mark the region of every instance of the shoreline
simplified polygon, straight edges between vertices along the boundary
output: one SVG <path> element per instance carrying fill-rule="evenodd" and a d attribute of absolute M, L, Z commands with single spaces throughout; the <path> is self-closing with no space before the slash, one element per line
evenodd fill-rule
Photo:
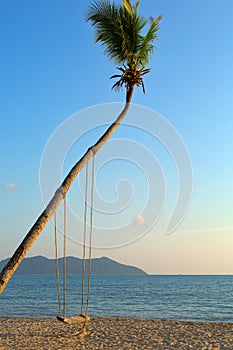
<path fill-rule="evenodd" d="M 62 323 L 53 318 L 0 318 L 0 350 L 22 349 L 23 348 L 31 350 L 36 349 L 47 349 L 51 350 L 60 349 L 65 349 L 69 350 L 76 349 L 90 350 L 107 349 L 126 349 L 131 350 L 156 349 L 161 350 L 170 349 L 233 349 L 233 323 L 214 323 L 175 321 L 155 320 L 128 318 L 110 316 L 98 317 L 92 318 L 88 326 L 86 337 L 80 337 L 74 326 Z"/>

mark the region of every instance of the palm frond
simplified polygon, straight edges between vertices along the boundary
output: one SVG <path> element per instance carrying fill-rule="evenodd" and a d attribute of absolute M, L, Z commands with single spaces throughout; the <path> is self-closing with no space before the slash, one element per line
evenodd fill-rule
<path fill-rule="evenodd" d="M 140 1 L 138 0 L 137 0 L 135 6 L 134 4 L 134 8 L 135 12 L 137 12 Z"/>
<path fill-rule="evenodd" d="M 142 41 L 140 49 L 138 53 L 137 60 L 137 64 L 139 64 L 143 67 L 144 67 L 148 64 L 151 54 L 154 52 L 155 46 L 153 43 L 158 37 L 158 31 L 160 27 L 160 21 L 162 17 L 161 15 L 154 19 L 150 19 L 151 23 L 146 35 L 145 36 Z"/>
<path fill-rule="evenodd" d="M 122 87 L 124 83 L 121 78 L 120 80 L 119 80 L 112 86 L 112 90 L 116 89 L 114 90 L 119 91 Z"/>
<path fill-rule="evenodd" d="M 119 26 L 119 9 L 115 5 L 110 3 L 110 1 L 103 1 L 96 2 L 90 6 L 87 13 L 86 20 L 92 22 L 92 25 L 96 27 L 95 36 L 96 36 L 95 41 L 96 43 L 99 42 L 105 47 L 105 53 L 112 59 L 119 63 L 124 60 L 123 53 L 121 50 L 122 35 Z"/>
<path fill-rule="evenodd" d="M 142 79 L 141 83 L 144 95 L 146 93 L 145 86 L 143 81 Z"/>
<path fill-rule="evenodd" d="M 110 78 L 110 79 L 119 78 L 122 76 L 118 74 L 114 74 L 116 75 L 112 75 Z"/>
<path fill-rule="evenodd" d="M 124 7 L 127 11 L 129 14 L 130 15 L 132 16 L 133 12 L 132 7 L 130 1 L 131 0 L 122 0 L 122 3 Z"/>
<path fill-rule="evenodd" d="M 96 2 L 89 7 L 86 18 L 87 21 L 91 21 L 93 26 L 96 28 L 95 35 L 96 35 L 95 42 L 99 42 L 105 47 L 105 52 L 109 58 L 115 60 L 116 63 L 122 63 L 135 62 L 136 60 L 137 53 L 141 44 L 141 37 L 140 33 L 147 23 L 146 19 L 142 16 L 138 16 L 136 12 L 132 10 L 132 16 L 129 12 L 128 7 L 132 5 L 129 0 L 125 1 L 125 6 L 118 7 L 107 0 L 101 0 L 103 1 Z"/>

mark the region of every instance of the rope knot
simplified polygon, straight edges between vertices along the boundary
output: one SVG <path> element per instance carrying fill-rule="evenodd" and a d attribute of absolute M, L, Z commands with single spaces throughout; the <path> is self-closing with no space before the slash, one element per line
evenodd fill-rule
<path fill-rule="evenodd" d="M 91 146 L 88 150 L 88 154 L 90 152 L 92 153 L 92 157 L 93 155 L 94 157 L 97 152 L 94 147 L 93 145 L 92 148 Z"/>

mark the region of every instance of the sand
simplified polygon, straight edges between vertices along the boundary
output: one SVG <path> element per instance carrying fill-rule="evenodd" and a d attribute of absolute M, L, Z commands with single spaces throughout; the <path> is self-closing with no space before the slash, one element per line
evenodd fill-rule
<path fill-rule="evenodd" d="M 233 349 L 233 324 L 213 323 L 203 323 L 164 321 L 110 317 L 94 317 L 89 324 L 87 336 L 83 338 L 79 336 L 72 325 L 67 325 L 60 322 L 55 319 L 29 318 L 0 318 L 0 350 L 35 349 L 51 350 L 68 349 L 81 349 L 85 350 L 100 349 L 126 349 L 130 350 L 145 349 L 164 349 L 196 349 Z"/>

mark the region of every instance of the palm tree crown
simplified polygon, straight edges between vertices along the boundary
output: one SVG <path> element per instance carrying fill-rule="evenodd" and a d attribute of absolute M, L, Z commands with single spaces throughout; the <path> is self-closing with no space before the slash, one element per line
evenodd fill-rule
<path fill-rule="evenodd" d="M 142 77 L 151 70 L 146 68 L 151 55 L 154 51 L 155 47 L 153 43 L 158 37 L 159 23 L 162 17 L 161 15 L 155 19 L 151 18 L 147 19 L 138 14 L 138 10 L 139 0 L 133 7 L 130 0 L 123 0 L 121 5 L 117 5 L 107 0 L 99 0 L 90 5 L 87 13 L 86 20 L 91 21 L 96 30 L 96 43 L 99 42 L 104 46 L 105 52 L 109 58 L 114 60 L 117 65 L 121 65 L 118 68 L 122 73 L 114 75 L 110 78 L 120 78 L 113 86 L 112 89 L 118 89 L 125 85 L 128 96 L 132 93 L 134 86 L 142 86 L 144 94 L 145 90 Z M 146 25 L 150 25 L 145 35 L 141 34 Z"/>

